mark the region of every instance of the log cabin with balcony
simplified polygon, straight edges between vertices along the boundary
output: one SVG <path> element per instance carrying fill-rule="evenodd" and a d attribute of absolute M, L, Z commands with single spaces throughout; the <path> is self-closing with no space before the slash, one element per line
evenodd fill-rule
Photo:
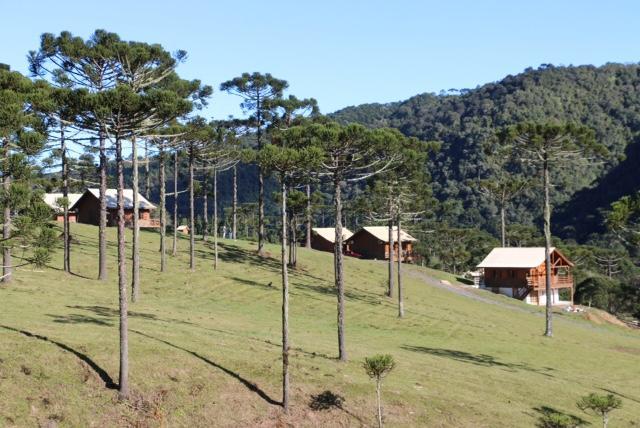
<path fill-rule="evenodd" d="M 545 253 L 544 247 L 513 247 L 509 248 L 494 248 L 478 266 L 480 273 L 478 277 L 480 288 L 484 288 L 494 292 L 518 299 L 533 305 L 546 305 L 546 284 Z M 551 304 L 556 305 L 571 305 L 573 300 L 574 280 L 572 274 L 573 263 L 557 249 L 552 247 L 550 251 L 551 269 Z"/>
<path fill-rule="evenodd" d="M 385 260 L 389 260 L 389 230 L 387 226 L 368 226 L 362 228 L 351 237 L 347 242 L 352 252 L 364 258 L 370 259 Z M 401 261 L 407 263 L 413 263 L 414 257 L 413 245 L 417 240 L 405 231 L 401 229 L 401 246 L 402 250 Z M 398 255 L 397 226 L 393 226 L 394 250 L 394 261 Z"/>
<path fill-rule="evenodd" d="M 95 225 L 99 225 L 100 202 L 99 197 L 100 193 L 98 188 L 92 188 L 86 190 L 71 208 L 77 213 L 77 222 L 82 223 Z M 156 206 L 150 202 L 143 196 L 138 193 L 139 211 L 139 228 L 156 228 L 160 227 L 160 219 L 152 218 L 152 211 L 156 209 Z M 117 226 L 117 189 L 107 189 L 106 193 L 107 215 L 107 227 Z M 133 193 L 132 189 L 124 189 L 125 226 L 129 227 L 133 227 Z"/>

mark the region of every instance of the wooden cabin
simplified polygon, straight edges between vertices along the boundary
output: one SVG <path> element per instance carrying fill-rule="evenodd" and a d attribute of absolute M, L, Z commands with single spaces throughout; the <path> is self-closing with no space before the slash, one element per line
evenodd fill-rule
<path fill-rule="evenodd" d="M 331 227 L 329 228 L 312 228 L 311 241 L 311 248 L 321 251 L 332 252 L 334 251 L 335 239 L 335 228 Z M 343 253 L 348 253 L 350 249 L 347 245 L 347 241 L 353 234 L 350 230 L 345 227 L 342 228 L 343 236 Z"/>
<path fill-rule="evenodd" d="M 494 292 L 518 299 L 534 305 L 546 305 L 546 299 L 545 289 L 546 285 L 545 252 L 544 247 L 513 247 L 511 248 L 494 248 L 478 266 L 480 270 L 480 288 L 485 288 Z M 551 304 L 556 305 L 568 305 L 573 303 L 574 280 L 572 274 L 573 263 L 556 248 L 551 248 L 550 256 L 551 264 Z M 566 290 L 565 295 L 565 300 L 561 300 L 561 290 Z"/>
<path fill-rule="evenodd" d="M 176 229 L 177 232 L 184 235 L 189 235 L 190 233 L 190 229 L 188 225 L 178 225 Z"/>
<path fill-rule="evenodd" d="M 86 190 L 71 208 L 77 213 L 77 222 L 98 225 L 100 210 L 99 189 L 94 188 Z M 151 218 L 151 212 L 157 208 L 143 196 L 138 193 L 139 211 L 139 227 L 144 228 L 153 228 L 160 227 L 159 219 L 155 219 Z M 107 216 L 107 226 L 117 226 L 117 189 L 107 189 L 106 194 Z M 125 223 L 127 227 L 132 227 L 133 223 L 133 193 L 132 189 L 124 189 L 124 199 Z"/>
<path fill-rule="evenodd" d="M 389 260 L 389 231 L 387 226 L 371 226 L 364 227 L 357 232 L 347 241 L 353 253 L 363 258 L 385 260 Z M 413 245 L 418 240 L 403 230 L 401 230 L 401 261 L 411 263 L 414 261 Z M 397 226 L 393 226 L 394 258 L 398 257 Z"/>
<path fill-rule="evenodd" d="M 59 205 L 58 201 L 65 196 L 61 193 L 46 193 L 43 197 L 44 202 L 52 209 L 52 219 L 58 222 L 64 222 L 64 208 Z M 70 208 L 77 202 L 77 201 L 82 195 L 82 193 L 68 193 L 67 198 L 69 202 L 69 210 L 68 215 L 70 223 L 75 223 L 77 219 L 76 212 Z"/>

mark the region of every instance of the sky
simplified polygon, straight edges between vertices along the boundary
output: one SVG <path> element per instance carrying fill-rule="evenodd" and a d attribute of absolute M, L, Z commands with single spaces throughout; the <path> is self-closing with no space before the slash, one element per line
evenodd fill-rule
<path fill-rule="evenodd" d="M 323 114 L 348 106 L 365 103 L 399 101 L 420 93 L 475 87 L 547 62 L 556 65 L 603 64 L 609 62 L 631 63 L 640 61 L 640 1 L 542 0 L 534 1 L 450 0 L 432 1 L 378 0 L 262 1 L 133 0 L 95 1 L 88 0 L 26 1 L 0 0 L 3 23 L 0 27 L 0 63 L 6 63 L 16 70 L 27 73 L 26 52 L 38 48 L 40 34 L 47 32 L 56 34 L 64 30 L 86 38 L 97 28 L 119 33 L 122 39 L 162 44 L 169 51 L 186 50 L 190 56 L 176 71 L 184 78 L 199 79 L 215 88 L 209 107 L 201 114 L 216 119 L 242 115 L 238 97 L 219 92 L 220 83 L 246 72 L 267 72 L 290 83 L 289 93 L 302 97 L 316 97 Z"/>

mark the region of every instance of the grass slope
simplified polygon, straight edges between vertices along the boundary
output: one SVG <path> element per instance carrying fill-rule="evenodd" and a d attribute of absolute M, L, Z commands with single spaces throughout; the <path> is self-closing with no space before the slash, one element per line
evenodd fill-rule
<path fill-rule="evenodd" d="M 331 254 L 300 249 L 300 267 L 292 276 L 291 310 L 293 411 L 285 418 L 277 404 L 280 397 L 280 280 L 277 258 L 258 259 L 252 243 L 222 241 L 220 268 L 213 272 L 210 247 L 198 242 L 196 272 L 188 272 L 187 239 L 180 239 L 179 256 L 169 259 L 169 272 L 159 273 L 158 234 L 142 232 L 142 299 L 130 307 L 130 366 L 133 400 L 118 404 L 113 386 L 117 382 L 118 348 L 114 229 L 110 229 L 110 279 L 105 283 L 94 280 L 97 270 L 97 228 L 73 224 L 72 234 L 77 242 L 72 259 L 73 276 L 60 271 L 61 253 L 45 271 L 19 270 L 12 284 L 0 288 L 0 426 L 164 426 L 370 426 L 374 424 L 374 386 L 361 369 L 362 358 L 377 353 L 391 353 L 399 363 L 382 388 L 388 426 L 443 426 L 504 427 L 533 426 L 546 407 L 581 417 L 597 425 L 597 419 L 581 414 L 574 403 L 584 393 L 610 391 L 622 397 L 625 406 L 612 415 L 612 426 L 629 426 L 640 421 L 640 385 L 638 381 L 639 333 L 615 326 L 597 325 L 573 315 L 557 315 L 554 339 L 544 339 L 542 311 L 480 290 L 454 292 L 437 285 L 434 275 L 454 281 L 454 277 L 414 267 L 406 267 L 406 319 L 397 319 L 395 302 L 383 297 L 386 266 L 381 262 L 346 259 L 348 364 L 337 362 L 336 311 Z M 333 394 L 343 397 L 342 405 L 336 406 Z M 267 249 L 278 255 L 276 245 Z"/>

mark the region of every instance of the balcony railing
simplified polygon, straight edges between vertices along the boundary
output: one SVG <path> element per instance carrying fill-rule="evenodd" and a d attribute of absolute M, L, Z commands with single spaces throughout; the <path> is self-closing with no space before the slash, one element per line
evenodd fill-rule
<path fill-rule="evenodd" d="M 574 280 L 571 274 L 565 275 L 551 275 L 551 288 L 568 288 L 574 286 Z M 535 289 L 542 289 L 546 288 L 546 279 L 545 275 L 533 275 L 531 276 L 527 276 L 527 284 L 531 287 Z"/>

